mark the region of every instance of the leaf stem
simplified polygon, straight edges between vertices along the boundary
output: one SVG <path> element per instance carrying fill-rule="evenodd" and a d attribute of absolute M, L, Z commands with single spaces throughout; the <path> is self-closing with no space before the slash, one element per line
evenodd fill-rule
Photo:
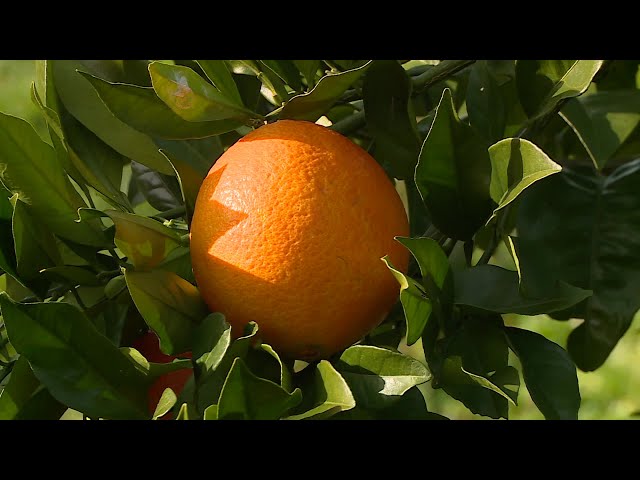
<path fill-rule="evenodd" d="M 445 60 L 427 70 L 423 73 L 411 79 L 414 92 L 418 93 L 432 85 L 454 74 L 468 66 L 476 62 L 476 60 Z"/>

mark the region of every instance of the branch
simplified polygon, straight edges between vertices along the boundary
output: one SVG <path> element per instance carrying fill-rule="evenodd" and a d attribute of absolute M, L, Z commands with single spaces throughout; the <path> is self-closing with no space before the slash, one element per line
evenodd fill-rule
<path fill-rule="evenodd" d="M 476 60 L 444 60 L 423 73 L 411 79 L 413 87 L 415 93 L 418 93 L 432 85 L 454 74 L 468 66 L 476 62 Z"/>

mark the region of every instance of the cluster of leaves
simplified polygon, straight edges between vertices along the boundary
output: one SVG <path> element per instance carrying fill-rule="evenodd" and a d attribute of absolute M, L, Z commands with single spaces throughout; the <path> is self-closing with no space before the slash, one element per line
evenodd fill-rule
<path fill-rule="evenodd" d="M 94 418 L 158 418 L 173 409 L 177 419 L 443 418 L 429 411 L 418 386 L 430 380 L 479 415 L 508 418 L 508 402 L 516 403 L 521 375 L 508 362 L 510 349 L 518 356 L 531 396 L 546 418 L 577 418 L 580 401 L 575 364 L 588 371 L 601 366 L 639 307 L 631 296 L 637 271 L 632 254 L 637 198 L 633 188 L 640 164 L 632 160 L 640 141 L 636 61 L 442 61 L 266 60 L 78 61 L 39 61 L 31 96 L 47 121 L 47 138 L 41 138 L 27 122 L 0 112 L 0 309 L 2 314 L 0 418 L 59 418 L 68 407 Z M 327 360 L 301 366 L 281 357 L 260 339 L 259 325 L 249 324 L 241 336 L 232 334 L 222 312 L 209 312 L 200 297 L 190 264 L 188 228 L 199 187 L 207 172 L 222 152 L 254 127 L 283 118 L 320 121 L 366 148 L 406 194 L 412 237 L 399 239 L 415 257 L 407 274 L 388 267 L 399 283 L 400 301 L 385 321 L 362 341 Z M 503 325 L 502 313 L 549 314 L 558 319 L 582 318 L 586 321 L 570 336 L 568 351 L 532 332 Z M 165 391 L 154 413 L 147 412 L 146 391 L 160 375 L 188 367 L 194 375 L 182 392 Z M 164 354 L 192 353 L 192 359 L 156 365 L 130 346 L 149 327 L 158 335 Z M 499 244 L 504 244 L 514 260 L 512 271 L 489 263 Z M 425 358 L 418 360 L 397 351 L 402 341 L 411 345 L 421 340 Z"/>

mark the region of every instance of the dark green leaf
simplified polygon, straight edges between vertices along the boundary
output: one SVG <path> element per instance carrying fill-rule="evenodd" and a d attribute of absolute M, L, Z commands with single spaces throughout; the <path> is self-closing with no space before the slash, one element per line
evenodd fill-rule
<path fill-rule="evenodd" d="M 375 158 L 380 164 L 395 177 L 401 179 L 412 179 L 414 174 L 420 148 L 420 142 L 417 131 L 415 116 L 411 107 L 411 81 L 402 66 L 396 60 L 375 60 L 364 78 L 363 91 L 363 98 L 368 130 L 375 141 Z"/>
<path fill-rule="evenodd" d="M 560 171 L 562 167 L 553 161 L 538 147 L 528 140 L 517 138 L 508 138 L 500 141 L 489 148 L 489 152 L 492 168 L 490 190 L 491 197 L 498 205 L 495 212 L 499 211 L 512 202 L 528 187 L 539 180 Z"/>
<path fill-rule="evenodd" d="M 594 77 L 602 65 L 603 60 L 517 60 L 516 65 L 516 78 L 519 97 L 521 103 L 530 119 L 538 118 L 552 111 L 560 100 L 577 96 L 586 91 Z"/>
<path fill-rule="evenodd" d="M 84 267 L 68 265 L 50 267 L 41 271 L 42 275 L 50 280 L 70 285 L 71 286 L 81 285 L 92 286 L 99 286 L 103 284 L 96 276 L 95 272 L 90 269 Z"/>
<path fill-rule="evenodd" d="M 298 69 L 300 71 L 307 82 L 308 87 L 311 88 L 315 85 L 316 74 L 321 62 L 320 60 L 293 60 L 293 62 Z"/>
<path fill-rule="evenodd" d="M 112 114 L 91 85 L 76 69 L 88 72 L 101 78 L 105 78 L 111 81 L 118 81 L 108 76 L 103 76 L 104 72 L 96 68 L 94 64 L 76 60 L 56 60 L 51 62 L 51 70 L 47 80 L 47 86 L 51 82 L 65 107 L 74 117 L 106 143 L 118 152 L 126 157 L 141 163 L 164 174 L 173 175 L 173 170 L 164 157 L 160 154 L 150 138 L 129 126 L 118 119 Z M 47 107 L 51 96 L 47 95 Z"/>
<path fill-rule="evenodd" d="M 153 62 L 149 66 L 154 89 L 157 95 L 177 114 L 184 119 L 192 122 L 217 121 L 231 119 L 243 121 L 257 117 L 255 114 L 229 99 L 190 68 L 177 65 L 171 65 L 159 62 Z"/>
<path fill-rule="evenodd" d="M 302 83 L 299 70 L 293 62 L 292 60 L 261 60 L 259 61 L 277 75 L 280 79 L 293 88 L 293 90 L 298 91 L 302 90 Z"/>
<path fill-rule="evenodd" d="M 31 125 L 21 119 L 0 113 L 0 179 L 10 192 L 18 194 L 20 200 L 28 204 L 33 214 L 59 236 L 83 244 L 95 246 L 105 246 L 105 239 L 98 223 L 77 223 L 77 209 L 86 205 L 72 186 L 60 165 L 52 147 L 42 141 Z"/>
<path fill-rule="evenodd" d="M 239 91 L 235 83 L 230 69 L 224 60 L 196 60 L 197 64 L 201 67 L 206 76 L 219 91 L 223 95 L 230 100 L 235 102 L 239 106 L 243 105 L 242 99 Z"/>
<path fill-rule="evenodd" d="M 76 308 L 65 303 L 15 304 L 4 294 L 0 294 L 0 305 L 11 343 L 19 353 L 28 359 L 35 375 L 49 390 L 54 397 L 65 405 L 94 417 L 117 419 L 136 418 L 146 418 L 146 379 L 109 340 L 97 332 L 89 320 Z"/>
<path fill-rule="evenodd" d="M 337 360 L 336 368 L 344 378 L 354 395 L 357 405 L 366 408 L 382 408 L 391 404 L 412 387 L 424 383 L 430 379 L 431 375 L 427 368 L 421 362 L 401 353 L 373 346 L 355 345 L 345 350 Z"/>
<path fill-rule="evenodd" d="M 191 350 L 192 329 L 207 315 L 208 310 L 201 297 L 197 288 L 185 280 L 173 273 L 161 270 L 156 270 L 149 272 L 136 272 L 126 270 L 125 277 L 132 299 L 147 324 L 158 335 L 162 352 L 168 355 L 174 355 Z"/>
<path fill-rule="evenodd" d="M 533 401 L 547 419 L 577 419 L 581 400 L 577 376 L 576 368 L 567 352 L 558 345 L 537 333 L 508 326 L 505 330 L 511 348 L 519 358 L 522 365 L 524 381 Z"/>
<path fill-rule="evenodd" d="M 161 211 L 167 210 L 178 207 L 181 203 L 181 194 L 178 180 L 173 176 L 165 175 L 153 170 L 142 164 L 135 162 L 131 162 L 132 175 L 131 179 L 136 185 L 138 189 L 151 206 Z M 176 174 L 172 167 L 173 175 Z"/>
<path fill-rule="evenodd" d="M 360 77 L 370 66 L 372 62 L 368 62 L 364 65 L 341 73 L 330 73 L 321 78 L 314 88 L 310 92 L 295 96 L 288 101 L 281 110 L 279 117 L 284 118 L 315 121 L 327 111 L 351 85 L 357 81 Z"/>
<path fill-rule="evenodd" d="M 241 358 L 236 358 L 233 363 L 221 392 L 218 407 L 218 419 L 272 420 L 280 419 L 286 412 L 300 403 L 302 399 L 301 389 L 295 389 L 291 394 L 287 392 L 280 386 L 270 381 L 255 376 L 247 367 Z"/>
<path fill-rule="evenodd" d="M 637 194 L 640 189 L 640 159 L 619 167 L 609 176 L 597 175 L 593 173 L 567 170 L 543 180 L 529 189 L 519 206 L 517 223 L 520 263 L 524 286 L 533 294 L 557 279 L 594 292 L 592 296 L 568 310 L 554 313 L 557 318 L 584 318 L 585 322 L 572 332 L 568 341 L 568 351 L 580 369 L 590 371 L 599 367 L 628 328 L 636 311 L 640 308 L 640 297 L 636 294 L 640 284 L 640 257 L 636 254 L 640 249 L 640 199 Z"/>
<path fill-rule="evenodd" d="M 436 115 L 428 135 L 422 146 L 415 176 L 416 183 L 434 225 L 442 232 L 451 238 L 467 241 L 489 218 L 492 208 L 492 204 L 489 191 L 491 168 L 487 146 L 470 127 L 460 122 L 452 101 L 451 92 L 447 87 L 444 91 L 436 111 Z"/>
<path fill-rule="evenodd" d="M 299 385 L 303 393 L 302 403 L 294 410 L 294 414 L 287 417 L 288 420 L 316 419 L 322 419 L 330 417 L 340 412 L 352 409 L 356 404 L 354 397 L 345 380 L 327 360 L 322 360 L 313 368 L 307 368 L 300 374 L 301 378 Z"/>
<path fill-rule="evenodd" d="M 227 132 L 243 125 L 243 123 L 235 120 L 224 120 L 205 122 L 189 122 L 177 114 L 162 101 L 156 94 L 153 88 L 143 87 L 119 83 L 111 83 L 86 73 L 80 72 L 89 80 L 106 106 L 118 119 L 139 131 L 145 134 L 166 139 L 181 139 L 202 138 Z"/>
<path fill-rule="evenodd" d="M 549 285 L 540 296 L 529 296 L 520 290 L 519 276 L 516 272 L 492 265 L 480 265 L 475 267 L 454 272 L 455 298 L 455 303 L 498 313 L 515 313 L 523 315 L 534 315 L 547 313 L 565 309 L 577 304 L 587 298 L 591 296 L 592 292 L 560 281 L 554 286 L 551 279 L 546 279 Z"/>
<path fill-rule="evenodd" d="M 602 169 L 619 148 L 631 134 L 640 122 L 640 91 L 634 89 L 598 92 L 592 95 L 570 100 L 559 113 L 574 131 L 589 154 L 596 168 Z"/>
<path fill-rule="evenodd" d="M 505 106 L 499 86 L 496 80 L 487 65 L 487 61 L 477 61 L 472 67 L 466 94 L 466 102 L 470 125 L 488 142 L 493 143 L 503 138 L 506 122 Z"/>
<path fill-rule="evenodd" d="M 8 420 L 15 419 L 23 407 L 40 387 L 40 382 L 34 375 L 26 358 L 21 356 L 13 367 L 9 381 L 0 393 L 0 420 Z"/>

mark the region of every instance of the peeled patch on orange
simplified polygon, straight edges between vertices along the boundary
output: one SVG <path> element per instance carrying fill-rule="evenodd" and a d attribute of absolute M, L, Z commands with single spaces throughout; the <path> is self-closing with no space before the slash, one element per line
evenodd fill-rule
<path fill-rule="evenodd" d="M 399 285 L 380 258 L 388 254 L 395 268 L 406 272 L 410 253 L 393 237 L 409 235 L 408 220 L 402 203 L 392 183 L 379 165 L 367 152 L 345 137 L 322 126 L 306 121 L 281 120 L 258 128 L 229 148 L 212 167 L 199 192 L 191 225 L 191 254 L 194 273 L 201 294 L 211 310 L 224 313 L 236 337 L 250 320 L 258 323 L 260 338 L 286 357 L 307 360 L 325 358 L 353 344 L 381 322 L 398 298 Z"/>

